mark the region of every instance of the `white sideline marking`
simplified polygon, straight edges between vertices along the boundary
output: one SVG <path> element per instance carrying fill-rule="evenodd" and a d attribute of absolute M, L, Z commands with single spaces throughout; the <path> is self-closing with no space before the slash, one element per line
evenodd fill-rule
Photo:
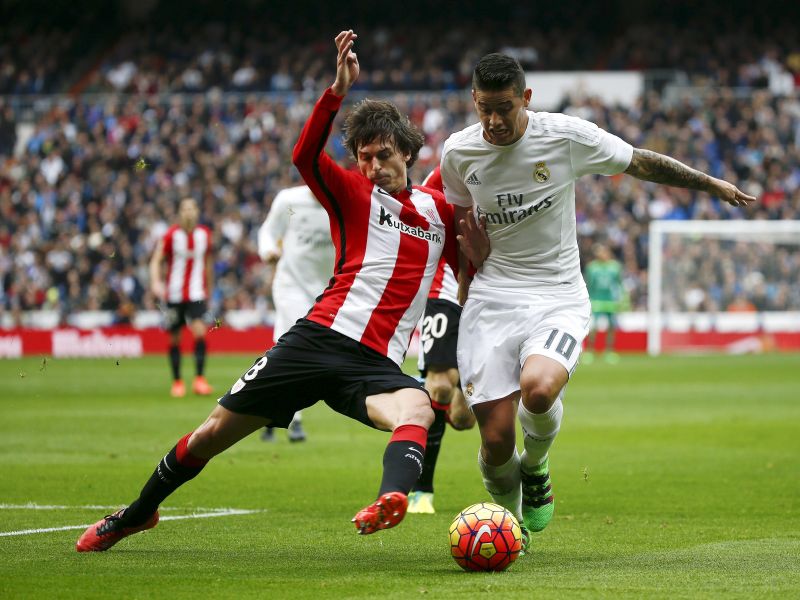
<path fill-rule="evenodd" d="M 196 513 L 188 515 L 174 515 L 161 517 L 159 521 L 206 518 L 237 515 L 243 515 L 264 512 L 260 510 L 230 509 L 215 509 L 215 512 L 210 512 Z M 61 531 L 85 529 L 91 526 L 90 523 L 85 525 L 74 525 L 58 527 L 30 529 L 16 531 L 0 532 L 0 537 L 16 536 Z"/>
<path fill-rule="evenodd" d="M 123 504 L 113 505 L 45 505 L 30 502 L 23 504 L 10 504 L 0 503 L 0 510 L 98 510 L 117 510 L 123 507 Z M 211 512 L 220 512 L 240 510 L 228 507 L 209 508 L 207 507 L 160 507 L 159 512 L 170 511 L 188 511 Z"/>

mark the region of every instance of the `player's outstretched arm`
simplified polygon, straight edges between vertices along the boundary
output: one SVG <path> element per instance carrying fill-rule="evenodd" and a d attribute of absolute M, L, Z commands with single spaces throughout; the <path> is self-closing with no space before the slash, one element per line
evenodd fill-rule
<path fill-rule="evenodd" d="M 642 180 L 678 187 L 700 190 L 719 197 L 733 206 L 745 206 L 750 202 L 756 201 L 755 197 L 747 195 L 732 184 L 710 176 L 694 169 L 670 157 L 645 149 L 634 148 L 630 164 L 625 173 Z"/>
<path fill-rule="evenodd" d="M 316 197 L 330 213 L 332 209 L 328 196 L 330 192 L 341 202 L 347 199 L 347 172 L 339 167 L 325 152 L 325 148 L 333 120 L 341 105 L 343 98 L 357 77 L 360 71 L 356 55 L 351 51 L 356 35 L 351 30 L 339 32 L 336 38 L 337 54 L 337 75 L 333 86 L 325 91 L 316 104 L 299 137 L 293 151 L 292 161 Z"/>

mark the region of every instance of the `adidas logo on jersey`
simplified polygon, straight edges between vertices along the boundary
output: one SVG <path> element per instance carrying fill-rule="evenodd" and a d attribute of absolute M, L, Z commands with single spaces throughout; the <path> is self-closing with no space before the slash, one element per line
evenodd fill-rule
<path fill-rule="evenodd" d="M 481 185 L 481 182 L 477 177 L 476 173 L 471 173 L 465 182 L 468 185 Z"/>

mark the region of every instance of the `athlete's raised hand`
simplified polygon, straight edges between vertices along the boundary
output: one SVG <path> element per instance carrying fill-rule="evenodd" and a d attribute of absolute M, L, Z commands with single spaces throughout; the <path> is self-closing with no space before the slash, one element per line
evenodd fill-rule
<path fill-rule="evenodd" d="M 352 51 L 354 43 L 358 36 L 351 30 L 339 32 L 335 39 L 338 54 L 337 57 L 337 70 L 336 79 L 332 87 L 332 91 L 338 96 L 342 96 L 346 95 L 352 85 L 358 77 L 360 69 L 356 53 Z"/>

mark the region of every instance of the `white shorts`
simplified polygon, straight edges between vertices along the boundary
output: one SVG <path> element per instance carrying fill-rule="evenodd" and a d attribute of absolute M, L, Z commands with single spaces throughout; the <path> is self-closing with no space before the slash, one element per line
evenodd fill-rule
<path fill-rule="evenodd" d="M 299 320 L 305 316 L 314 304 L 315 298 L 301 290 L 296 288 L 280 287 L 273 286 L 273 302 L 275 306 L 275 314 L 273 338 L 275 342 Z"/>
<path fill-rule="evenodd" d="M 530 355 L 542 355 L 561 363 L 571 376 L 577 364 L 582 348 L 582 343 L 589 330 L 591 308 L 588 296 L 566 297 L 548 295 L 531 297 L 532 305 L 520 306 L 475 300 L 468 300 L 464 307 L 461 319 L 457 349 L 458 364 L 465 397 L 469 405 L 503 398 L 519 390 L 521 367 Z"/>

